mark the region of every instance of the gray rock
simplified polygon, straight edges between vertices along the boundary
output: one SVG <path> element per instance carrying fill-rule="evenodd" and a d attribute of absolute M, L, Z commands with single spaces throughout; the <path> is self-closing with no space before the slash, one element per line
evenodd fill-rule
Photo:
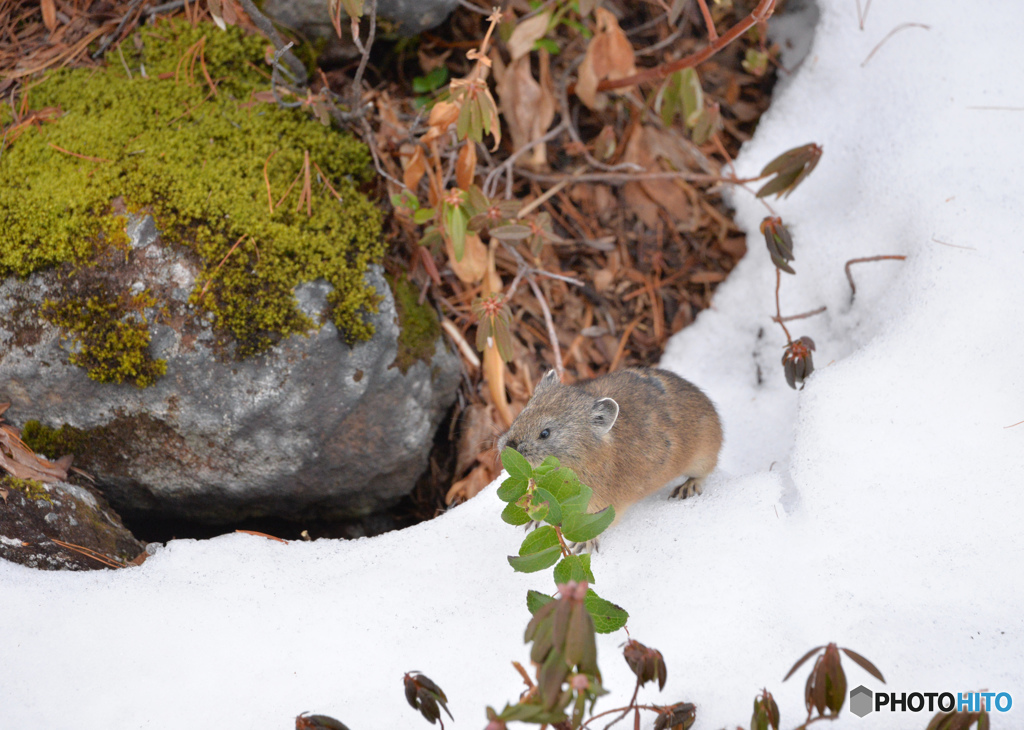
<path fill-rule="evenodd" d="M 412 35 L 434 27 L 443 22 L 458 4 L 458 0 L 378 0 L 377 10 L 378 16 L 395 22 L 402 33 Z M 310 37 L 328 37 L 336 35 L 330 20 L 327 0 L 268 0 L 262 6 L 263 12 L 283 25 L 297 30 Z"/>
<path fill-rule="evenodd" d="M 134 538 L 100 496 L 85 488 L 62 482 L 48 484 L 0 477 L 0 541 L 0 558 L 31 567 L 48 570 L 86 570 L 112 567 L 96 557 L 89 557 L 85 552 L 59 545 L 54 539 L 91 551 L 111 563 L 125 565 L 144 552 L 145 545 Z"/>
<path fill-rule="evenodd" d="M 347 346 L 330 320 L 306 336 L 291 336 L 263 355 L 239 362 L 227 356 L 207 322 L 197 324 L 186 301 L 196 275 L 195 265 L 185 254 L 154 242 L 146 223 L 135 224 L 133 250 L 121 280 L 127 288 L 138 280 L 179 306 L 163 324 L 150 324 L 152 356 L 167 359 L 167 374 L 143 390 L 131 384 L 103 384 L 88 378 L 85 370 L 67 362 L 73 344 L 35 311 L 56 285 L 55 272 L 36 273 L 25 280 L 11 278 L 0 282 L 0 402 L 12 402 L 6 420 L 20 426 L 30 419 L 55 428 L 66 424 L 85 431 L 76 464 L 97 478 L 99 486 L 116 509 L 131 517 L 159 516 L 217 523 L 270 515 L 295 520 L 360 517 L 391 505 L 411 490 L 418 475 L 424 471 L 435 430 L 453 402 L 459 377 L 459 360 L 438 340 L 432 362 L 417 361 L 403 374 L 395 364 L 399 328 L 392 294 L 378 267 L 372 267 L 368 280 L 383 297 L 377 314 L 371 315 L 377 334 L 370 341 Z M 299 304 L 316 322 L 331 287 L 321 280 L 298 287 Z"/>

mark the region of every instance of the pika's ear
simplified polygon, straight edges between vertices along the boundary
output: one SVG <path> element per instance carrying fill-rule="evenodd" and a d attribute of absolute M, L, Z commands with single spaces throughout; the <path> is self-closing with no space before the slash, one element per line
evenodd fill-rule
<path fill-rule="evenodd" d="M 556 385 L 561 384 L 556 369 L 551 369 L 543 376 L 536 386 L 534 391 L 534 395 L 542 392 Z"/>
<path fill-rule="evenodd" d="M 602 436 L 610 431 L 617 419 L 619 411 L 619 407 L 616 401 L 610 398 L 603 398 L 596 401 L 592 407 L 591 418 L 591 423 L 597 436 Z"/>

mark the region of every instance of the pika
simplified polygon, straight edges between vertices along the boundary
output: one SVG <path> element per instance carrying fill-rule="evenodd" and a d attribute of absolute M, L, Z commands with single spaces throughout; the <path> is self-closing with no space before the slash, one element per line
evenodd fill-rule
<path fill-rule="evenodd" d="M 540 380 L 530 401 L 498 442 L 499 453 L 507 446 L 519 452 L 534 467 L 550 456 L 556 457 L 562 466 L 570 468 L 594 493 L 589 510 L 594 513 L 609 505 L 614 506 L 616 523 L 631 505 L 667 486 L 676 486 L 671 498 L 683 498 L 702 493 L 703 481 L 715 468 L 723 439 L 719 416 L 709 398 L 693 384 L 669 371 L 652 368 L 629 368 L 573 385 L 562 385 L 553 369 Z"/>

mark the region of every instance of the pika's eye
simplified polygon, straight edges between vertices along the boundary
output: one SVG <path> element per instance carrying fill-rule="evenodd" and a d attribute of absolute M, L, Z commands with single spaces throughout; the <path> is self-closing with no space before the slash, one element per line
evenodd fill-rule
<path fill-rule="evenodd" d="M 548 438 L 550 434 L 550 430 L 548 429 L 543 429 L 539 435 L 540 440 L 541 439 L 546 439 Z"/>

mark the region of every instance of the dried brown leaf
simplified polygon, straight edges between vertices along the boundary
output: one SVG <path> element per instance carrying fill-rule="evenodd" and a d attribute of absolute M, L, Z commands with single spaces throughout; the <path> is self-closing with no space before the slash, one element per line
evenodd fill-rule
<path fill-rule="evenodd" d="M 445 497 L 445 503 L 449 505 L 463 502 L 473 497 L 488 485 L 497 475 L 492 469 L 482 464 L 477 464 L 465 478 L 454 482 Z"/>
<path fill-rule="evenodd" d="M 403 157 L 402 160 L 404 166 L 403 177 L 403 182 L 410 191 L 415 191 L 419 183 L 426 171 L 426 161 L 424 152 L 422 146 L 416 145 L 410 157 Z"/>
<path fill-rule="evenodd" d="M 556 104 L 553 87 L 550 76 L 548 53 L 541 51 L 540 82 L 533 78 L 529 56 L 523 56 L 509 65 L 497 87 L 502 114 L 508 124 L 512 137 L 514 150 L 518 151 L 540 138 L 546 133 L 555 116 Z M 546 146 L 537 144 L 526 163 L 536 169 L 546 165 Z"/>
<path fill-rule="evenodd" d="M 545 12 L 526 19 L 518 23 L 508 41 L 507 46 L 513 62 L 527 55 L 533 47 L 534 43 L 545 35 L 551 18 L 551 12 Z"/>
<path fill-rule="evenodd" d="M 588 45 L 586 54 L 580 66 L 576 90 L 576 94 L 590 109 L 601 110 L 607 103 L 607 95 L 597 93 L 597 86 L 601 81 L 624 78 L 636 74 L 634 49 L 612 13 L 602 8 L 596 8 L 597 32 Z M 624 93 L 634 87 L 626 87 L 618 92 Z"/>
<path fill-rule="evenodd" d="M 56 8 L 54 0 L 41 0 L 40 5 L 44 24 L 48 31 L 52 32 L 56 29 L 57 25 Z"/>
<path fill-rule="evenodd" d="M 460 281 L 470 284 L 476 284 L 482 280 L 486 271 L 487 257 L 487 250 L 477 234 L 470 232 L 466 232 L 463 253 L 461 260 L 456 260 L 454 248 L 448 237 L 445 237 L 445 247 L 448 259 L 448 264 Z"/>
<path fill-rule="evenodd" d="M 458 155 L 455 168 L 456 182 L 459 188 L 466 190 L 473 186 L 477 163 L 477 152 L 475 143 L 467 139 Z"/>

